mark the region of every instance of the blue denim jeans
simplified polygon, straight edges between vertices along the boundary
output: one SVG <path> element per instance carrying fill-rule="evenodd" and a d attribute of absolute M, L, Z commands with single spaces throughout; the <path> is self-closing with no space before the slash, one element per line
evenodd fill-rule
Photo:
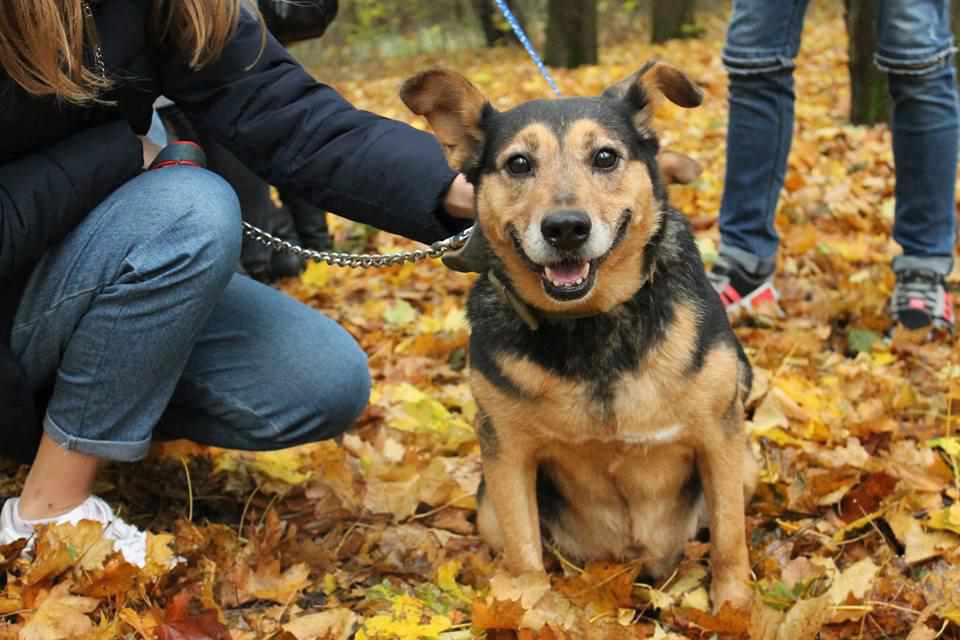
<path fill-rule="evenodd" d="M 958 109 L 949 0 L 879 0 L 875 63 L 888 74 L 893 107 L 892 130 L 896 178 L 894 238 L 911 262 L 922 262 L 943 273 L 950 272 L 955 238 L 955 188 L 958 148 Z M 722 58 L 729 75 L 729 118 L 725 188 L 720 211 L 721 253 L 733 258 L 755 273 L 772 273 L 779 239 L 774 224 L 777 203 L 783 184 L 794 125 L 794 60 L 800 48 L 801 33 L 808 0 L 735 0 Z"/>
<path fill-rule="evenodd" d="M 239 257 L 241 240 L 240 211 L 234 191 L 217 175 L 198 168 L 175 167 L 144 173 L 113 193 L 37 265 L 16 314 L 11 344 L 33 388 L 54 388 L 44 421 L 45 434 L 66 448 L 109 460 L 132 461 L 145 457 L 152 438 L 186 438 L 209 445 L 250 450 L 276 449 L 335 436 L 349 427 L 365 406 L 371 389 L 366 356 L 349 334 L 333 321 L 276 290 L 234 273 Z"/>

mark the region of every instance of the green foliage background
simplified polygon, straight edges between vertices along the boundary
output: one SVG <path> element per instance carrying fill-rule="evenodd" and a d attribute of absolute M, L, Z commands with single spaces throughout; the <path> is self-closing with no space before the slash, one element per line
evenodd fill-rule
<path fill-rule="evenodd" d="M 297 55 L 311 64 L 337 66 L 342 64 L 427 53 L 439 53 L 483 47 L 484 41 L 479 20 L 471 0 L 340 0 L 339 16 L 323 39 L 298 45 L 295 49 Z M 623 38 L 649 37 L 649 17 L 651 0 L 598 0 L 601 49 L 605 44 L 614 45 Z M 536 45 L 542 49 L 549 0 L 514 0 L 514 5 L 525 18 L 527 28 Z M 697 9 L 706 11 L 719 10 L 729 3 L 724 0 L 699 0 Z"/>

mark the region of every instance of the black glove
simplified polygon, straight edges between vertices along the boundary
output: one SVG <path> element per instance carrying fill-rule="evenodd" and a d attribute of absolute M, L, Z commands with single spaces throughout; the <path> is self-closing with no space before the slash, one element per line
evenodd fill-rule
<path fill-rule="evenodd" d="M 280 197 L 292 215 L 297 234 L 303 246 L 318 251 L 326 251 L 332 249 L 332 240 L 330 236 L 327 221 L 326 212 L 303 199 L 281 191 Z"/>
<path fill-rule="evenodd" d="M 338 0 L 259 0 L 258 4 L 267 26 L 276 39 L 286 46 L 298 42 L 318 38 L 323 35 L 338 13 Z"/>

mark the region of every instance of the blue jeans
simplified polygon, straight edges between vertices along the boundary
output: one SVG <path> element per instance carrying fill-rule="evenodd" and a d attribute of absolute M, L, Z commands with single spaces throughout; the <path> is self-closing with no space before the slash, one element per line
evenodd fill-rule
<path fill-rule="evenodd" d="M 11 343 L 33 389 L 54 388 L 44 421 L 44 432 L 63 447 L 109 460 L 132 461 L 145 457 L 152 438 L 186 438 L 205 444 L 249 450 L 276 449 L 336 436 L 349 427 L 366 405 L 371 384 L 365 354 L 347 332 L 330 319 L 274 289 L 234 273 L 241 246 L 240 209 L 234 192 L 221 178 L 203 169 L 176 167 L 144 173 L 113 193 L 37 265 L 16 314 Z"/>
<path fill-rule="evenodd" d="M 907 261 L 922 262 L 942 273 L 950 272 L 955 238 L 955 188 L 958 148 L 958 109 L 949 0 L 879 0 L 878 44 L 874 63 L 888 74 L 893 107 L 892 130 L 896 178 L 894 239 L 900 244 Z M 779 240 L 774 224 L 777 202 L 783 185 L 794 122 L 794 60 L 799 50 L 803 20 L 809 0 L 735 0 L 722 58 L 729 75 L 729 118 L 725 188 L 720 211 L 721 253 L 735 259 L 753 273 L 772 273 Z"/>

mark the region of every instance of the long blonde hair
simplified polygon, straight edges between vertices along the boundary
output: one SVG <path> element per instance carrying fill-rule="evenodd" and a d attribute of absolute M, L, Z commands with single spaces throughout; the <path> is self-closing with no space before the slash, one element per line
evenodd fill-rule
<path fill-rule="evenodd" d="M 82 0 L 1 0 L 0 5 L 0 67 L 28 93 L 39 96 L 51 95 L 75 103 L 90 103 L 111 83 L 85 64 L 84 55 L 85 46 L 89 41 L 89 34 L 85 34 Z M 235 31 L 245 0 L 154 0 L 151 22 L 151 35 L 159 39 L 170 38 L 195 68 L 200 68 L 218 57 Z M 254 5 L 253 12 L 259 15 Z"/>

